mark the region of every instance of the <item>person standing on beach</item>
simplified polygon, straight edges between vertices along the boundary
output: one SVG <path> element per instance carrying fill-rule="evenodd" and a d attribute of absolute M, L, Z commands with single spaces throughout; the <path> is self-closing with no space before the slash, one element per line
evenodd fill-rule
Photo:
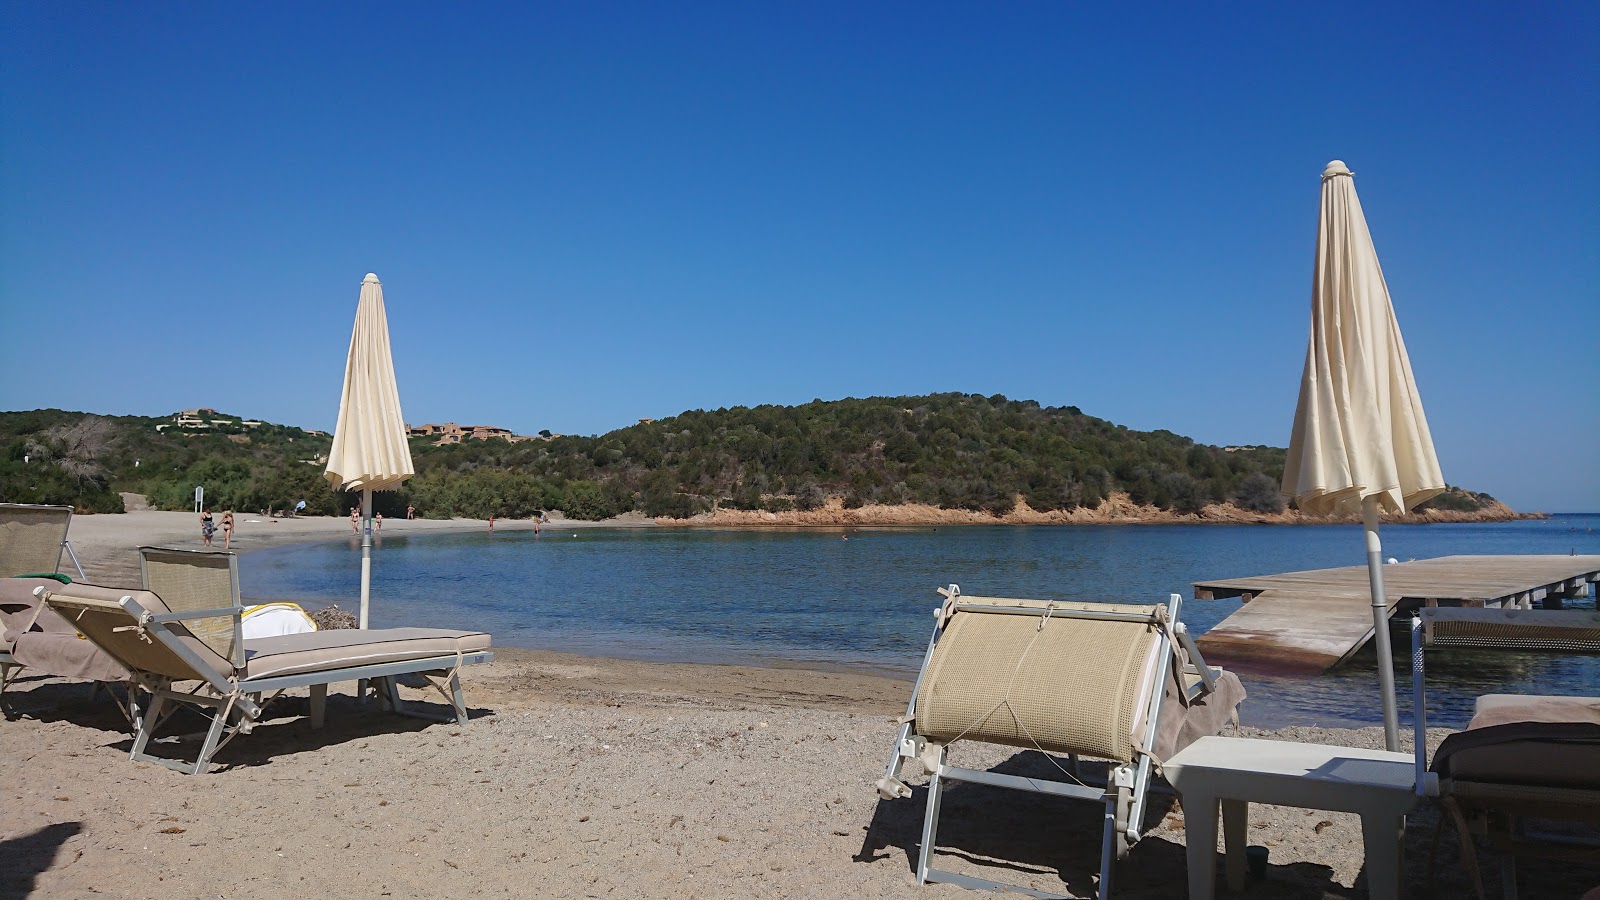
<path fill-rule="evenodd" d="M 414 505 L 408 505 L 407 512 L 407 520 L 415 520 L 415 509 Z"/>
<path fill-rule="evenodd" d="M 203 545 L 208 547 L 213 546 L 213 536 L 215 528 L 213 517 L 208 508 L 204 508 L 200 517 Z"/>
<path fill-rule="evenodd" d="M 234 527 L 234 517 L 232 511 L 226 511 L 221 521 L 221 527 L 224 532 L 225 542 L 225 551 L 231 550 L 231 534 Z"/>
<path fill-rule="evenodd" d="M 383 523 L 383 517 L 381 512 L 375 514 L 374 523 L 375 521 L 375 527 L 378 532 L 381 532 Z"/>
<path fill-rule="evenodd" d="M 488 519 L 488 528 L 491 533 L 494 531 L 495 516 L 492 513 Z"/>
<path fill-rule="evenodd" d="M 359 524 L 360 518 L 359 511 L 359 507 L 352 507 L 351 512 L 352 533 L 359 534 Z"/>

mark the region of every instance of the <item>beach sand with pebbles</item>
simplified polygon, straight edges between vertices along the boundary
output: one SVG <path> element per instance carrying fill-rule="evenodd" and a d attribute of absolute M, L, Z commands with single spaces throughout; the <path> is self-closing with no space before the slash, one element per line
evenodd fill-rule
<path fill-rule="evenodd" d="M 381 897 L 912 898 L 973 896 L 954 886 L 916 887 L 913 872 L 925 795 L 884 803 L 874 793 L 910 683 L 852 673 L 637 662 L 500 648 L 495 662 L 463 673 L 472 721 L 463 727 L 383 715 L 334 689 L 324 730 L 309 728 L 303 689 L 276 702 L 266 723 L 223 750 L 215 773 L 196 777 L 128 761 L 129 736 L 114 706 L 84 683 L 26 676 L 7 694 L 8 720 L 0 724 L 7 801 L 0 808 L 0 896 L 55 898 Z M 1093 893 L 1101 823 L 1099 807 L 961 784 L 946 793 L 940 865 L 1046 890 Z M 1270 847 L 1270 871 L 1241 896 L 1252 898 L 1365 897 L 1359 821 L 1351 815 L 1264 806 L 1252 808 L 1250 842 Z M 186 513 L 78 517 L 71 536 L 94 581 L 130 584 L 137 580 L 135 545 L 198 542 L 198 528 Z M 1186 895 L 1182 810 L 1171 795 L 1155 797 L 1147 836 L 1117 869 L 1117 897 L 1166 898 Z M 239 550 L 350 533 L 348 520 L 306 519 L 241 525 Z M 1600 880 L 1593 869 L 1525 865 L 1524 897 L 1575 897 Z M 1055 770 L 1039 754 L 960 744 L 956 762 L 1044 774 Z M 1242 735 L 1380 747 L 1381 731 L 1298 728 L 1261 732 L 1245 726 Z M 1424 808 L 1408 821 L 1407 848 L 1412 886 L 1423 886 L 1436 814 Z M 1440 852 L 1439 896 L 1461 896 L 1471 890 L 1448 827 Z M 415 531 L 486 525 L 418 522 L 397 523 Z M 1482 869 L 1492 893 L 1499 883 L 1492 859 Z M 429 693 L 406 687 L 406 698 L 428 703 Z"/>

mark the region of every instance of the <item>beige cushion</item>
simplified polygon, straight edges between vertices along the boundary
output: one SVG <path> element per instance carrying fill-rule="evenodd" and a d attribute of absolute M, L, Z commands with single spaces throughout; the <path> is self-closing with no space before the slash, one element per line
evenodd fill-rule
<path fill-rule="evenodd" d="M 424 628 L 394 628 L 377 630 L 339 629 L 253 639 L 245 641 L 246 663 L 244 678 L 251 680 L 410 660 L 444 657 L 440 668 L 449 668 L 455 655 L 487 650 L 492 644 L 488 633 Z"/>
<path fill-rule="evenodd" d="M 1584 697 L 1491 694 L 1479 697 L 1474 716 L 1466 730 L 1447 737 L 1435 755 L 1433 770 L 1456 780 L 1563 788 L 1600 789 L 1600 698 Z"/>

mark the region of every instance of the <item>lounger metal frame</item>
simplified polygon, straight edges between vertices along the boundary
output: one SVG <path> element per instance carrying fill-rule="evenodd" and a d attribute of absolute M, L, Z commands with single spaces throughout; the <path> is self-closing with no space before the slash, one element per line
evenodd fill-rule
<path fill-rule="evenodd" d="M 153 696 L 148 709 L 135 719 L 136 733 L 129 759 L 154 763 L 190 774 L 206 773 L 213 755 L 240 733 L 250 733 L 270 701 L 287 688 L 310 686 L 312 727 L 322 726 L 327 684 L 367 679 L 378 683 L 385 704 L 398 714 L 467 724 L 468 716 L 459 679 L 460 666 L 492 662 L 492 650 L 250 679 L 224 679 L 167 626 L 198 618 L 234 616 L 236 628 L 243 608 L 235 607 L 153 614 L 129 595 L 115 602 L 135 623 L 142 634 L 159 642 L 191 668 L 193 677 L 181 679 L 130 668 L 134 681 Z M 197 758 L 192 763 L 149 755 L 145 750 L 160 725 L 183 705 L 193 707 L 211 720 Z M 400 700 L 394 678 L 401 674 L 423 674 L 454 708 L 452 717 L 442 717 L 410 709 Z M 70 620 L 72 609 L 102 609 L 106 601 L 65 596 L 41 586 L 35 592 Z M 178 690 L 176 684 L 198 681 L 191 690 Z M 115 658 L 117 648 L 99 645 Z"/>
<path fill-rule="evenodd" d="M 1517 899 L 1516 860 L 1517 852 L 1591 860 L 1598 843 L 1576 843 L 1563 841 L 1563 848 L 1544 847 L 1519 838 L 1517 817 L 1522 815 L 1593 822 L 1600 821 L 1600 792 L 1582 789 L 1513 785 L 1452 779 L 1441 782 L 1438 774 L 1428 771 L 1424 648 L 1434 646 L 1600 655 L 1600 610 L 1490 609 L 1459 607 L 1429 607 L 1418 610 L 1411 622 L 1416 795 L 1437 799 L 1455 822 L 1477 897 L 1485 896 L 1472 843 L 1472 833 L 1482 834 L 1506 854 L 1501 869 L 1502 894 L 1508 900 Z"/>
<path fill-rule="evenodd" d="M 1136 761 L 1111 767 L 1103 786 L 1068 783 L 947 765 L 947 747 L 939 747 L 936 761 L 925 761 L 926 740 L 914 730 L 916 705 L 936 644 L 955 614 L 965 612 L 1040 617 L 1041 609 L 961 601 L 958 584 L 940 591 L 950 599 L 946 607 L 935 610 L 936 622 L 883 778 L 876 785 L 885 800 L 910 797 L 913 791 L 901 778 L 904 765 L 912 759 L 921 759 L 930 770 L 926 811 L 917 868 L 918 883 L 949 883 L 975 890 L 1019 893 L 1052 900 L 1066 900 L 1065 896 L 931 867 L 945 781 L 985 784 L 1003 788 L 1105 803 L 1105 823 L 1102 841 L 1098 898 L 1110 898 L 1113 861 L 1125 855 L 1129 847 L 1139 840 L 1154 761 L 1148 752 L 1138 752 Z M 1144 623 L 1158 628 L 1157 667 L 1145 708 L 1143 747 L 1153 747 L 1158 731 L 1167 673 L 1173 662 L 1174 640 L 1186 650 L 1191 661 L 1183 673 L 1199 678 L 1190 695 L 1197 697 L 1214 690 L 1216 671 L 1205 665 L 1200 652 L 1179 617 L 1183 598 L 1171 593 L 1168 604 L 1156 604 L 1150 615 L 1078 609 L 1051 609 L 1049 618 Z M 1069 754 L 1070 769 L 1077 775 L 1078 756 Z"/>

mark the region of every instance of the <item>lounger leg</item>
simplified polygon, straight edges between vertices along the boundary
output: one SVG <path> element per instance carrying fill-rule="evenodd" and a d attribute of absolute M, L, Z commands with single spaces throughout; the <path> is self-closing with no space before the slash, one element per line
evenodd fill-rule
<path fill-rule="evenodd" d="M 399 694 L 397 680 L 394 676 L 388 676 L 378 680 L 381 686 L 382 695 L 393 713 L 404 715 L 408 713 Z"/>
<path fill-rule="evenodd" d="M 150 705 L 139 719 L 134 742 L 130 755 L 130 760 L 137 760 L 144 755 L 145 749 L 154 729 L 160 720 L 160 713 L 167 700 L 159 693 L 153 693 Z"/>
<path fill-rule="evenodd" d="M 228 715 L 225 710 L 219 710 L 212 716 L 212 722 L 191 774 L 204 774 L 209 764 L 211 755 L 215 752 L 225 726 Z"/>
<path fill-rule="evenodd" d="M 924 826 L 918 862 L 918 884 L 926 884 L 934 847 L 936 843 L 937 825 L 943 789 L 943 783 L 938 767 L 930 775 Z M 942 769 L 944 754 L 941 750 L 939 764 Z"/>
<path fill-rule="evenodd" d="M 1118 813 L 1118 798 L 1116 793 L 1109 793 L 1106 799 L 1100 871 L 1100 880 L 1097 892 L 1098 900 L 1109 900 L 1110 896 L 1113 866 L 1115 861 L 1115 850 L 1119 830 L 1117 825 Z"/>
<path fill-rule="evenodd" d="M 325 713 L 328 684 L 315 684 L 310 686 L 310 720 L 312 729 L 321 729 L 325 722 Z"/>
<path fill-rule="evenodd" d="M 458 672 L 452 672 L 449 680 L 451 697 L 454 705 L 458 724 L 467 724 L 468 716 Z"/>
<path fill-rule="evenodd" d="M 0 663 L 0 697 L 3 697 L 4 692 L 14 680 L 14 673 L 20 672 L 23 667 L 13 663 Z"/>

